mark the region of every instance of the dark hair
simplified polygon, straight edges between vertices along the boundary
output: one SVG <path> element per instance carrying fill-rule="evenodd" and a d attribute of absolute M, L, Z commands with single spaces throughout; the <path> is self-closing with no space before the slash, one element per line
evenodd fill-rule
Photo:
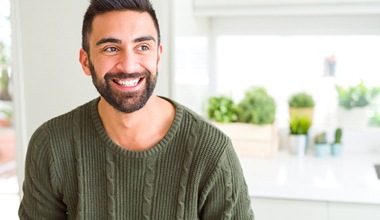
<path fill-rule="evenodd" d="M 92 23 L 94 18 L 98 15 L 104 14 L 108 12 L 117 11 L 121 11 L 128 10 L 140 12 L 147 12 L 152 18 L 158 34 L 158 45 L 160 42 L 160 31 L 157 17 L 152 5 L 149 0 L 91 0 L 90 4 L 84 16 L 82 28 L 82 48 L 89 54 L 89 45 L 88 38 L 92 30 Z"/>

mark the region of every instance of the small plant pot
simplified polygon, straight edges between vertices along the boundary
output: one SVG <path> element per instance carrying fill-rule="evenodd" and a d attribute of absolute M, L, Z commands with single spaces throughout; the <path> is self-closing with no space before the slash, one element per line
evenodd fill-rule
<path fill-rule="evenodd" d="M 340 143 L 334 143 L 332 144 L 331 145 L 331 155 L 334 156 L 340 156 L 342 155 L 342 151 L 343 145 Z"/>
<path fill-rule="evenodd" d="M 312 120 L 313 120 L 314 112 L 314 108 L 289 108 L 289 114 L 290 118 L 294 117 L 295 116 L 305 116 L 311 119 Z"/>
<path fill-rule="evenodd" d="M 315 144 L 314 146 L 314 150 L 315 156 L 320 157 L 324 157 L 329 155 L 330 151 L 330 145 L 326 143 L 327 144 Z"/>
<path fill-rule="evenodd" d="M 289 138 L 289 144 L 291 153 L 298 156 L 303 156 L 306 154 L 307 140 L 307 135 L 290 135 Z"/>
<path fill-rule="evenodd" d="M 0 127 L 10 127 L 12 124 L 10 120 L 4 119 L 0 119 Z"/>

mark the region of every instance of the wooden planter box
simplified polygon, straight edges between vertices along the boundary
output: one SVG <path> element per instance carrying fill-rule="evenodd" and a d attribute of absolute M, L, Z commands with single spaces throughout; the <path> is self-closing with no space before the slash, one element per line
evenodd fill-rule
<path fill-rule="evenodd" d="M 278 150 L 279 142 L 277 127 L 274 124 L 261 126 L 243 123 L 230 123 L 226 124 L 214 123 L 218 128 L 228 135 L 231 139 L 236 152 L 240 156 L 249 156 L 266 157 L 270 157 L 275 156 Z"/>

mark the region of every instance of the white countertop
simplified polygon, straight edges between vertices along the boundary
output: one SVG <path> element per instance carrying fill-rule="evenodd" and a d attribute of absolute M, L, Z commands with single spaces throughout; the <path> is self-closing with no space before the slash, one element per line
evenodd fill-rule
<path fill-rule="evenodd" d="M 318 158 L 313 155 L 308 155 L 301 157 L 284 152 L 281 152 L 273 158 L 256 158 L 240 157 L 241 163 L 251 196 L 259 198 L 275 198 L 284 199 L 307 200 L 330 202 L 341 202 L 371 204 L 380 204 L 380 181 L 377 177 L 374 166 L 374 164 L 380 164 L 380 154 L 365 154 L 353 155 L 345 154 L 340 157 L 332 157 Z"/>

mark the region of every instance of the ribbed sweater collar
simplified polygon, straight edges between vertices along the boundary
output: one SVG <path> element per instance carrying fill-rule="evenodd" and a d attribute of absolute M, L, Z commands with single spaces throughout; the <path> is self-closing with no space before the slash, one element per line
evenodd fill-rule
<path fill-rule="evenodd" d="M 96 130 L 100 138 L 106 145 L 111 151 L 113 151 L 120 156 L 134 158 L 141 158 L 150 157 L 156 154 L 165 149 L 175 136 L 180 127 L 183 117 L 184 110 L 183 106 L 168 98 L 161 97 L 170 102 L 175 106 L 175 117 L 168 132 L 156 145 L 149 149 L 144 151 L 131 151 L 123 148 L 113 142 L 106 132 L 104 127 L 100 119 L 98 112 L 98 103 L 101 98 L 97 98 L 91 101 L 90 104 L 91 118 L 94 124 Z"/>

